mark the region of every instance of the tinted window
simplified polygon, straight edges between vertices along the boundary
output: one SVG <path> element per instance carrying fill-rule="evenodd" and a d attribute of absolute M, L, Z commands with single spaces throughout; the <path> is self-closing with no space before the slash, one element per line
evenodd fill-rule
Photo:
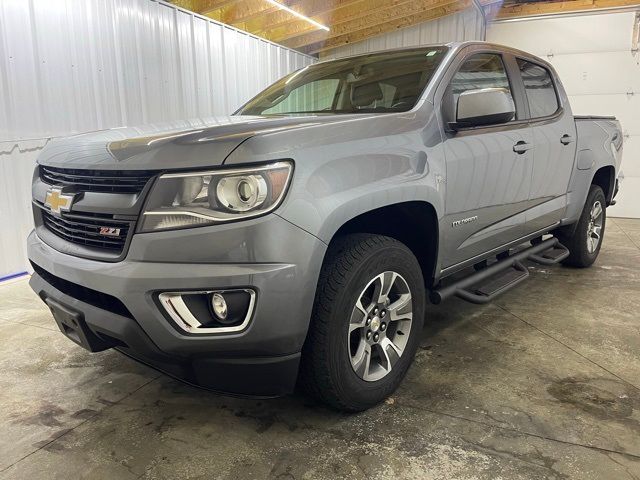
<path fill-rule="evenodd" d="M 250 115 L 277 115 L 303 113 L 358 113 L 407 111 L 413 107 L 448 50 L 445 46 L 432 46 L 400 51 L 371 54 L 323 62 L 303 68 L 280 80 L 251 100 L 236 113 Z"/>
<path fill-rule="evenodd" d="M 559 106 L 555 89 L 550 73 L 546 68 L 524 60 L 519 59 L 517 60 L 522 77 L 525 86 L 530 112 L 532 118 L 548 116 L 553 114 L 557 111 Z"/>
<path fill-rule="evenodd" d="M 512 95 L 508 78 L 504 64 L 500 55 L 484 53 L 474 55 L 467 59 L 462 65 L 451 81 L 449 89 L 450 93 L 449 96 L 450 100 L 449 111 L 453 114 L 459 95 L 465 91 L 489 88 L 504 88 Z"/>

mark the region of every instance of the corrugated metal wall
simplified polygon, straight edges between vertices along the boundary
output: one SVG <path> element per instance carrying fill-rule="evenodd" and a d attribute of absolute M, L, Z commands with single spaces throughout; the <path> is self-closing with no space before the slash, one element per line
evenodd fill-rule
<path fill-rule="evenodd" d="M 477 40 L 484 40 L 484 25 L 482 16 L 477 9 L 471 8 L 461 12 L 384 34 L 370 39 L 328 51 L 322 58 L 335 58 L 380 50 L 410 46 L 414 46 L 454 41 Z"/>
<path fill-rule="evenodd" d="M 26 268 L 24 238 L 30 229 L 29 198 L 31 174 L 38 151 L 51 137 L 120 126 L 228 114 L 270 83 L 290 72 L 314 62 L 313 58 L 155 0 L 0 0 L 0 176 L 0 277 Z"/>

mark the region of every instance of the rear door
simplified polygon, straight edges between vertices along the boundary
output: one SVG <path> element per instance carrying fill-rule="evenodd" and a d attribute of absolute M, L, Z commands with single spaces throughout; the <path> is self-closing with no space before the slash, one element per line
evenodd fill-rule
<path fill-rule="evenodd" d="M 529 200 L 531 204 L 526 216 L 525 230 L 527 234 L 552 226 L 563 218 L 567 203 L 567 191 L 574 164 L 576 149 L 576 130 L 575 123 L 571 110 L 564 94 L 550 69 L 532 59 L 516 58 L 517 64 L 526 98 L 526 106 L 533 136 L 533 162 Z"/>
<path fill-rule="evenodd" d="M 444 132 L 443 146 L 446 159 L 446 180 L 445 213 L 440 225 L 443 241 L 440 246 L 442 254 L 442 266 L 455 268 L 464 261 L 472 261 L 477 256 L 500 247 L 521 237 L 530 189 L 532 156 L 532 135 L 525 118 L 526 114 L 522 92 L 515 90 L 511 77 L 519 75 L 512 56 L 500 51 L 486 50 L 476 45 L 464 49 L 453 62 L 449 72 L 438 89 L 435 100 L 440 103 Z M 516 107 L 516 117 L 510 122 L 478 128 L 463 129 L 453 132 L 447 128 L 447 122 L 454 118 L 457 99 L 463 91 L 493 87 L 509 89 Z"/>

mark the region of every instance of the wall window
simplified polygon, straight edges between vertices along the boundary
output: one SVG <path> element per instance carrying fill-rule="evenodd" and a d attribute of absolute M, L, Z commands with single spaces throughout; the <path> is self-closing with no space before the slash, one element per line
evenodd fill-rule
<path fill-rule="evenodd" d="M 517 59 L 518 64 L 522 77 L 526 91 L 530 112 L 531 118 L 543 117 L 553 115 L 559 108 L 555 87 L 549 71 L 545 68 L 536 64 L 521 59 Z"/>

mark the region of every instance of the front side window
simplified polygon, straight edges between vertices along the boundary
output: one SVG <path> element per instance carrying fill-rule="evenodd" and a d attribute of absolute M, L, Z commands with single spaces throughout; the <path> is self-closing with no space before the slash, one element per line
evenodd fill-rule
<path fill-rule="evenodd" d="M 517 59 L 518 64 L 524 84 L 530 111 L 531 118 L 545 117 L 554 114 L 558 110 L 559 105 L 555 88 L 550 72 L 545 68 L 536 64 L 521 59 Z"/>
<path fill-rule="evenodd" d="M 501 88 L 508 91 L 513 102 L 513 96 L 505 67 L 501 55 L 490 53 L 480 53 L 469 57 L 462 65 L 452 79 L 447 90 L 448 103 L 445 107 L 450 118 L 454 118 L 459 95 L 467 91 L 491 88 Z"/>
<path fill-rule="evenodd" d="M 414 107 L 448 50 L 446 46 L 432 46 L 391 52 L 385 52 L 323 62 L 306 67 L 285 77 L 269 87 L 238 110 L 235 114 L 250 115 L 277 115 L 315 113 L 376 113 L 408 111 Z"/>

